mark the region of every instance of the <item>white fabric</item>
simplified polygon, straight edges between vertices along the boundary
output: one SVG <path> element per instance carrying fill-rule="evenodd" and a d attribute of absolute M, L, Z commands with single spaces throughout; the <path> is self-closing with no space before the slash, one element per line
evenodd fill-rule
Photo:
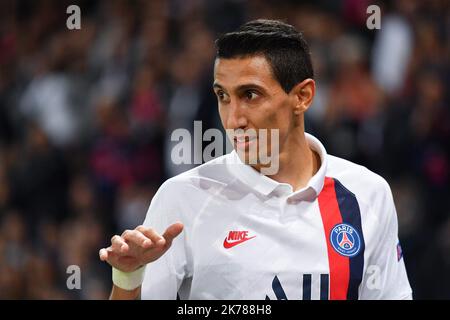
<path fill-rule="evenodd" d="M 173 222 L 182 221 L 186 228 L 174 241 L 172 247 L 158 260 L 147 265 L 141 296 L 144 299 L 175 299 L 178 292 L 180 299 L 277 299 L 281 288 L 287 299 L 300 299 L 304 297 L 302 282 L 304 274 L 311 275 L 311 299 L 320 299 L 321 275 L 330 273 L 327 242 L 317 197 L 323 189 L 325 177 L 336 179 L 356 196 L 360 211 L 363 237 L 365 243 L 363 275 L 358 294 L 358 299 L 411 299 L 412 295 L 403 260 L 397 260 L 397 218 L 390 188 L 384 179 L 363 167 L 342 159 L 328 155 L 322 144 L 313 136 L 305 134 L 309 144 L 321 157 L 321 166 L 306 187 L 294 192 L 290 185 L 274 181 L 241 162 L 234 151 L 166 181 L 160 188 L 152 201 L 144 223 L 162 233 Z M 231 231 L 246 232 L 249 239 L 228 249 L 223 246 Z M 374 284 L 373 277 L 373 268 L 377 268 L 379 276 Z"/>

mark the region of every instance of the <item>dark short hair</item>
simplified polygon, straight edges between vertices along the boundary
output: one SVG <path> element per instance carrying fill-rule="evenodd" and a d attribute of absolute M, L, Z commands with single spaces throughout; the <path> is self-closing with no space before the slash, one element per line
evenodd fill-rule
<path fill-rule="evenodd" d="M 217 52 L 216 58 L 225 58 L 225 59 L 246 57 L 260 55 L 264 56 L 271 67 L 274 76 L 286 93 L 289 93 L 295 85 L 308 78 L 313 78 L 313 71 L 309 49 L 309 47 L 304 38 L 302 33 L 296 30 L 293 26 L 277 20 L 273 20 L 257 19 L 244 24 L 236 31 L 223 34 L 215 41 Z"/>

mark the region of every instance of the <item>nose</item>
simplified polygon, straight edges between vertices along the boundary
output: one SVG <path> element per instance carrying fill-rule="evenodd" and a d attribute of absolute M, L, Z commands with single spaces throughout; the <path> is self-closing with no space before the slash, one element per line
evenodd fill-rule
<path fill-rule="evenodd" d="M 229 108 L 229 110 L 227 118 L 227 128 L 232 129 L 237 129 L 241 128 L 244 129 L 248 126 L 248 122 L 245 110 L 243 110 L 242 106 L 239 105 L 239 103 L 230 103 Z"/>

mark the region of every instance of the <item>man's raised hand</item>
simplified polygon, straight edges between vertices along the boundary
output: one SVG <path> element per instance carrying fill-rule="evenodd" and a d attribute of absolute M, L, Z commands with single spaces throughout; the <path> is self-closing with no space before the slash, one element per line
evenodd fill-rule
<path fill-rule="evenodd" d="M 183 223 L 177 222 L 168 227 L 162 236 L 158 234 L 155 230 L 141 225 L 132 230 L 125 230 L 121 236 L 116 235 L 111 238 L 111 245 L 107 248 L 102 248 L 99 252 L 100 260 L 105 261 L 115 268 L 124 272 L 131 272 L 143 266 L 160 258 L 170 247 L 174 238 L 178 236 L 183 231 Z"/>

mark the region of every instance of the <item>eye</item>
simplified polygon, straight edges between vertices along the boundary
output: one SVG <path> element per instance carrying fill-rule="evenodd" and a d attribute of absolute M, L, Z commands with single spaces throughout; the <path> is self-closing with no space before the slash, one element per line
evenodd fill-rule
<path fill-rule="evenodd" d="M 216 95 L 219 101 L 221 101 L 225 100 L 226 96 L 226 94 L 221 90 L 217 90 L 216 93 Z"/>
<path fill-rule="evenodd" d="M 244 95 L 247 100 L 253 100 L 257 98 L 258 97 L 258 93 L 256 91 L 252 90 L 249 90 L 245 91 Z"/>

